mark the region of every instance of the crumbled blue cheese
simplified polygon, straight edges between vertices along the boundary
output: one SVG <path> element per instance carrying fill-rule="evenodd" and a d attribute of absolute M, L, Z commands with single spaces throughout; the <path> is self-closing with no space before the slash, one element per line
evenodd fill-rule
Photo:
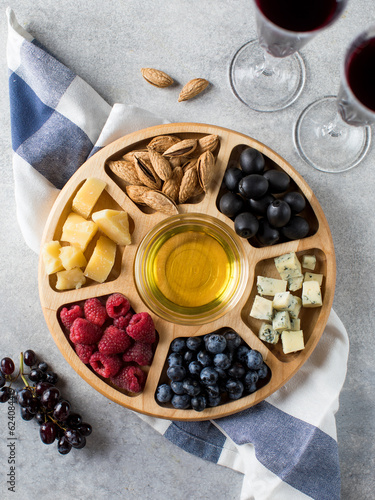
<path fill-rule="evenodd" d="M 288 312 L 286 311 L 277 311 L 272 321 L 272 328 L 276 331 L 280 331 L 287 330 L 291 329 L 290 317 Z"/>
<path fill-rule="evenodd" d="M 290 317 L 290 321 L 291 327 L 290 325 L 290 330 L 299 330 L 301 329 L 300 324 L 301 326 L 301 320 L 298 318 L 294 318 Z"/>
<path fill-rule="evenodd" d="M 277 293 L 286 292 L 287 282 L 283 280 L 266 277 L 261 276 L 257 276 L 257 286 L 258 294 L 262 296 L 264 295 L 269 296 L 273 296 Z"/>
<path fill-rule="evenodd" d="M 303 275 L 297 275 L 297 276 L 289 278 L 288 281 L 288 287 L 289 291 L 296 291 L 302 288 L 302 286 L 304 279 Z"/>
<path fill-rule="evenodd" d="M 318 307 L 322 306 L 322 297 L 320 287 L 318 281 L 306 281 L 303 283 L 302 294 L 302 301 L 303 307 L 311 308 Z"/>
<path fill-rule="evenodd" d="M 294 331 L 286 330 L 281 333 L 281 338 L 283 350 L 285 354 L 298 351 L 303 350 L 305 346 L 304 343 L 303 331 L 301 330 Z"/>
<path fill-rule="evenodd" d="M 288 279 L 302 274 L 302 270 L 301 265 L 299 261 L 295 252 L 291 252 L 280 256 L 274 259 L 275 265 L 280 275 L 283 280 L 288 280 Z"/>
<path fill-rule="evenodd" d="M 260 339 L 266 342 L 273 344 L 277 344 L 279 340 L 280 333 L 274 330 L 270 324 L 263 322 L 260 327 L 258 335 Z"/>
<path fill-rule="evenodd" d="M 288 291 L 286 292 L 282 292 L 275 294 L 273 301 L 273 308 L 277 310 L 288 310 L 292 305 L 292 299 L 293 295 Z"/>
<path fill-rule="evenodd" d="M 320 287 L 322 286 L 323 276 L 323 274 L 319 274 L 306 272 L 304 275 L 304 281 L 316 281 L 318 282 Z"/>
<path fill-rule="evenodd" d="M 302 258 L 302 267 L 310 270 L 314 270 L 316 266 L 316 256 L 314 255 L 303 255 Z"/>
<path fill-rule="evenodd" d="M 273 310 L 272 301 L 264 298 L 258 295 L 256 295 L 251 309 L 250 316 L 257 319 L 272 321 L 273 314 Z"/>
<path fill-rule="evenodd" d="M 288 311 L 291 318 L 298 318 L 302 305 L 302 301 L 300 297 L 296 296 L 292 296 L 290 308 L 289 306 Z"/>

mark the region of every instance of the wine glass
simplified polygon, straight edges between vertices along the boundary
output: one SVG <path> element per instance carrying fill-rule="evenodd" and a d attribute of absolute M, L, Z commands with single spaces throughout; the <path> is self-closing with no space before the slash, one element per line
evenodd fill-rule
<path fill-rule="evenodd" d="M 371 130 L 370 125 L 375 122 L 375 24 L 356 37 L 348 48 L 344 58 L 340 87 L 338 96 L 326 96 L 310 104 L 301 114 L 296 124 L 294 136 L 297 149 L 303 159 L 310 165 L 323 172 L 338 173 L 346 171 L 359 164 L 367 153 L 371 142 Z"/>
<path fill-rule="evenodd" d="M 316 35 L 321 30 L 332 24 L 342 12 L 346 5 L 348 0 L 253 0 L 255 9 L 258 39 L 246 43 L 235 53 L 230 66 L 230 81 L 232 89 L 237 98 L 250 108 L 256 111 L 268 112 L 280 110 L 285 108 L 295 101 L 301 92 L 305 81 L 305 69 L 303 61 L 297 51 Z"/>

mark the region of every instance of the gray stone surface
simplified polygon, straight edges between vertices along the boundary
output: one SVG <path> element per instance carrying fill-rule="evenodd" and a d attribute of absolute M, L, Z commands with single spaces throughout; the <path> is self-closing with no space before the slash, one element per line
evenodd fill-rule
<path fill-rule="evenodd" d="M 337 421 L 342 479 L 342 496 L 344 500 L 374 498 L 375 422 L 374 399 L 374 269 L 373 252 L 375 237 L 373 198 L 375 152 L 373 147 L 361 165 L 345 174 L 331 175 L 318 172 L 303 163 L 294 148 L 292 134 L 293 124 L 304 107 L 319 96 L 337 92 L 341 60 L 348 41 L 374 18 L 374 0 L 353 0 L 340 20 L 328 30 L 320 34 L 301 51 L 307 67 L 307 84 L 298 101 L 286 110 L 272 114 L 259 114 L 251 111 L 235 99 L 231 92 L 228 79 L 228 63 L 238 47 L 255 36 L 253 9 L 250 1 L 198 0 L 171 2 L 148 0 L 137 2 L 123 0 L 79 2 L 43 0 L 8 0 L 21 24 L 62 61 L 94 87 L 111 104 L 118 102 L 135 104 L 174 121 L 211 123 L 245 133 L 270 146 L 293 165 L 311 186 L 323 208 L 331 229 L 337 254 L 337 284 L 334 307 L 347 328 L 351 344 L 347 378 L 341 397 Z M 5 8 L 7 4 L 2 2 L 0 20 L 0 200 L 1 214 L 0 234 L 1 312 L 0 355 L 18 356 L 19 351 L 31 347 L 42 353 L 64 379 L 66 394 L 80 407 L 96 429 L 95 436 L 85 450 L 64 457 L 38 442 L 36 425 L 16 419 L 16 494 L 7 491 L 8 454 L 5 441 L 8 418 L 5 407 L 0 410 L 0 498 L 116 499 L 239 499 L 242 479 L 240 474 L 203 461 L 180 450 L 161 437 L 131 412 L 109 401 L 86 384 L 65 361 L 49 333 L 39 304 L 37 278 L 37 258 L 24 243 L 17 225 L 13 190 L 7 76 L 5 56 L 6 28 Z M 213 85 L 205 94 L 187 103 L 177 103 L 179 86 L 163 90 L 152 88 L 140 77 L 140 68 L 148 66 L 164 69 L 181 85 L 195 76 L 207 78 Z"/>

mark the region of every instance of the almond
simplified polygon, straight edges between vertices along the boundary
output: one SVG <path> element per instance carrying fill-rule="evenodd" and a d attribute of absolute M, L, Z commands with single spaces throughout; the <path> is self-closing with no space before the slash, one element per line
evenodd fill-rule
<path fill-rule="evenodd" d="M 159 153 L 163 153 L 169 148 L 175 144 L 181 141 L 178 137 L 169 135 L 165 135 L 163 136 L 157 136 L 152 139 L 148 145 L 148 149 L 153 149 Z"/>
<path fill-rule="evenodd" d="M 169 215 L 173 215 L 178 214 L 178 209 L 174 201 L 165 194 L 160 191 L 150 190 L 143 193 L 142 199 L 145 204 L 151 208 L 155 210 Z"/>
<path fill-rule="evenodd" d="M 126 193 L 133 202 L 138 204 L 145 205 L 145 204 L 142 198 L 143 194 L 147 191 L 148 191 L 152 190 L 148 187 L 146 186 L 128 185 L 130 186 L 126 186 L 125 191 L 126 189 Z"/>
<path fill-rule="evenodd" d="M 178 203 L 179 194 L 181 182 L 183 177 L 183 172 L 182 167 L 178 166 L 173 169 L 172 175 L 164 184 L 162 188 L 162 192 L 171 198 L 174 202 Z"/>
<path fill-rule="evenodd" d="M 133 185 L 142 185 L 142 183 L 139 179 L 133 162 L 122 160 L 116 161 L 108 161 L 108 165 L 111 171 L 116 175 L 127 182 L 128 184 Z"/>
<path fill-rule="evenodd" d="M 203 190 L 207 193 L 208 187 L 213 177 L 214 171 L 215 159 L 211 151 L 206 151 L 199 156 L 197 163 L 197 171 L 199 183 Z"/>
<path fill-rule="evenodd" d="M 148 187 L 152 189 L 160 189 L 162 184 L 161 180 L 155 171 L 149 159 L 146 158 L 140 154 L 134 154 L 135 162 L 135 167 L 138 177 L 143 184 Z"/>
<path fill-rule="evenodd" d="M 173 79 L 167 74 L 163 71 L 151 68 L 142 68 L 141 71 L 143 78 L 149 83 L 154 86 L 161 88 L 168 87 L 174 83 Z"/>
<path fill-rule="evenodd" d="M 204 90 L 205 90 L 210 83 L 206 80 L 201 78 L 197 78 L 189 81 L 182 89 L 179 96 L 178 101 L 179 102 L 188 100 L 196 96 Z"/>
<path fill-rule="evenodd" d="M 171 177 L 172 173 L 172 167 L 169 162 L 168 159 L 161 154 L 154 150 L 150 148 L 149 151 L 149 155 L 150 161 L 155 171 L 159 178 L 165 181 Z"/>
<path fill-rule="evenodd" d="M 172 146 L 166 150 L 163 154 L 164 156 L 177 157 L 183 156 L 187 156 L 193 152 L 196 148 L 199 142 L 195 139 L 185 139 Z"/>
<path fill-rule="evenodd" d="M 199 186 L 198 176 L 197 175 L 197 171 L 195 168 L 191 168 L 184 173 L 181 183 L 179 194 L 179 203 L 185 203 L 188 199 L 192 197 L 196 190 L 197 186 Z"/>

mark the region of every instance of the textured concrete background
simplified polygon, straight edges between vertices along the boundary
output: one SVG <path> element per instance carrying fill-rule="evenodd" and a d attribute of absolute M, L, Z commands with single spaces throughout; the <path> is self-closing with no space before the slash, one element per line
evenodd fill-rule
<path fill-rule="evenodd" d="M 342 496 L 344 500 L 374 498 L 375 419 L 374 402 L 374 322 L 373 293 L 375 288 L 373 251 L 375 238 L 373 190 L 375 175 L 375 151 L 373 146 L 364 162 L 352 171 L 337 176 L 321 173 L 305 165 L 294 149 L 292 135 L 293 125 L 303 108 L 321 95 L 336 93 L 338 87 L 341 61 L 347 42 L 365 26 L 375 20 L 374 0 L 352 0 L 340 21 L 309 43 L 301 52 L 307 66 L 307 84 L 298 101 L 286 110 L 272 114 L 259 114 L 249 110 L 235 99 L 231 92 L 228 79 L 228 64 L 237 48 L 256 34 L 251 2 L 243 0 L 182 0 L 171 2 L 160 0 L 133 1 L 129 0 L 92 1 L 51 0 L 1 2 L 0 17 L 0 194 L 1 220 L 0 231 L 1 313 L 0 356 L 15 356 L 22 350 L 33 348 L 43 354 L 45 358 L 64 379 L 66 396 L 81 409 L 96 429 L 96 440 L 81 452 L 62 457 L 53 449 L 39 443 L 35 424 L 17 419 L 17 494 L 6 492 L 7 454 L 4 443 L 0 447 L 0 498 L 67 498 L 186 499 L 239 499 L 242 479 L 240 474 L 200 460 L 176 448 L 150 428 L 131 412 L 110 402 L 81 380 L 61 355 L 46 327 L 39 302 L 37 284 L 37 258 L 24 243 L 16 222 L 12 175 L 7 73 L 5 55 L 6 31 L 5 7 L 11 5 L 21 25 L 28 30 L 59 59 L 93 86 L 111 105 L 117 102 L 139 105 L 172 121 L 201 122 L 227 127 L 251 136 L 273 148 L 299 171 L 314 191 L 325 212 L 333 235 L 337 258 L 337 284 L 334 307 L 347 328 L 351 343 L 347 380 L 341 396 L 337 421 L 342 478 Z M 205 94 L 188 103 L 177 103 L 179 87 L 161 90 L 149 86 L 140 75 L 140 67 L 154 67 L 167 71 L 180 85 L 195 77 L 207 78 L 213 84 Z M 0 428 L 5 432 L 7 421 L 6 409 L 0 408 Z"/>

